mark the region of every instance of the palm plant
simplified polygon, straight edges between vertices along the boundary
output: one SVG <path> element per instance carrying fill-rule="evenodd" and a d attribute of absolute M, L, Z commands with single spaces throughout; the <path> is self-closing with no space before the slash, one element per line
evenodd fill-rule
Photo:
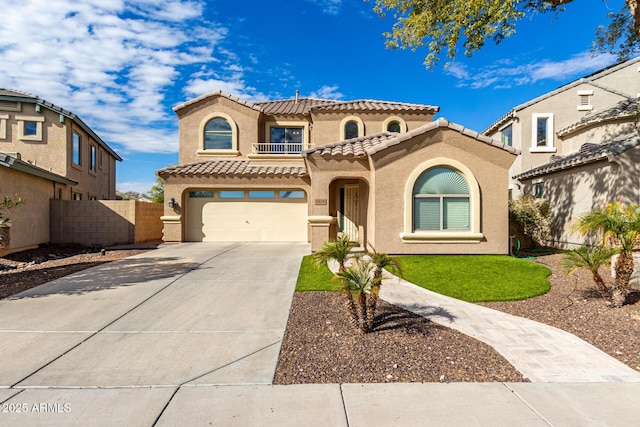
<path fill-rule="evenodd" d="M 373 329 L 373 324 L 377 307 L 383 272 L 385 268 L 389 269 L 391 273 L 401 277 L 403 276 L 401 266 L 398 260 L 384 253 L 376 251 L 373 245 L 369 244 L 369 248 L 368 255 L 371 261 L 376 267 L 373 274 L 374 278 L 374 283 L 368 296 L 367 301 L 367 312 L 366 316 L 368 324 L 367 328 L 369 331 Z"/>
<path fill-rule="evenodd" d="M 611 256 L 618 252 L 616 249 L 601 245 L 591 246 L 583 245 L 577 248 L 568 251 L 563 254 L 562 264 L 569 275 L 577 269 L 584 268 L 590 271 L 599 292 L 603 299 L 609 304 L 611 303 L 612 291 L 606 284 L 604 280 L 599 273 L 599 269 L 602 265 L 606 265 L 610 262 Z"/>
<path fill-rule="evenodd" d="M 345 271 L 345 264 L 351 250 L 359 244 L 350 240 L 346 235 L 342 235 L 334 241 L 329 241 L 325 242 L 322 248 L 313 254 L 313 261 L 318 266 L 325 265 L 331 260 L 336 261 L 339 265 L 339 269 L 338 273 Z M 342 287 L 345 298 L 346 305 L 352 325 L 358 328 L 358 316 L 356 306 L 353 300 L 352 295 L 346 288 L 343 280 L 341 278 Z"/>
<path fill-rule="evenodd" d="M 579 217 L 574 225 L 575 229 L 583 234 L 592 233 L 599 233 L 605 243 L 607 238 L 611 239 L 613 244 L 617 247 L 619 254 L 615 264 L 616 277 L 614 283 L 612 293 L 612 307 L 621 307 L 625 301 L 628 293 L 629 283 L 634 267 L 632 252 L 640 241 L 640 206 L 632 204 L 624 208 L 620 202 L 609 203 L 603 208 L 595 209 Z"/>
<path fill-rule="evenodd" d="M 355 299 L 357 303 L 359 319 L 358 324 L 359 329 L 364 333 L 370 332 L 368 317 L 367 304 L 368 295 L 370 297 L 372 288 L 382 279 L 374 277 L 374 271 L 377 267 L 371 262 L 360 257 L 356 257 L 350 265 L 343 270 L 338 272 L 337 275 L 341 280 L 343 286 L 343 290 L 350 295 L 351 302 Z"/>

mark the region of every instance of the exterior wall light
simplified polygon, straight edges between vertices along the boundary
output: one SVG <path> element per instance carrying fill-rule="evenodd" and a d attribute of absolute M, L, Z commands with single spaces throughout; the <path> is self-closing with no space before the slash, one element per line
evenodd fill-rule
<path fill-rule="evenodd" d="M 168 203 L 168 207 L 171 209 L 173 209 L 175 204 L 175 200 L 173 197 L 169 199 Z"/>

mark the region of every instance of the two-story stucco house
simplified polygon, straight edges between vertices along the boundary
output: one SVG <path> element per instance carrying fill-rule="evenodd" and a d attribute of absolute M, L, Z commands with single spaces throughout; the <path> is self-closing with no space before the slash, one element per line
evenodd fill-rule
<path fill-rule="evenodd" d="M 26 202 L 12 212 L 11 251 L 21 250 L 49 241 L 49 199 L 76 200 L 115 199 L 116 161 L 122 160 L 100 137 L 75 114 L 34 95 L 10 89 L 0 89 L 0 185 L 1 195 L 19 196 Z"/>
<path fill-rule="evenodd" d="M 516 107 L 485 130 L 486 135 L 497 138 L 521 151 L 510 171 L 510 189 L 514 198 L 522 194 L 531 194 L 548 200 L 551 208 L 552 226 L 549 245 L 564 247 L 582 243 L 584 239 L 571 231 L 571 223 L 577 216 L 605 203 L 619 200 L 626 204 L 640 202 L 640 138 L 635 126 L 640 92 L 640 57 L 601 70 Z"/>
<path fill-rule="evenodd" d="M 287 100 L 250 103 L 216 90 L 174 107 L 179 120 L 179 164 L 157 171 L 165 185 L 164 240 L 168 242 L 197 241 L 288 241 L 309 242 L 315 251 L 326 241 L 343 232 L 363 246 L 369 243 L 388 253 L 508 253 L 507 185 L 509 168 L 518 151 L 444 119 L 432 120 L 438 108 L 433 106 L 370 100 L 342 101 L 298 98 Z"/>

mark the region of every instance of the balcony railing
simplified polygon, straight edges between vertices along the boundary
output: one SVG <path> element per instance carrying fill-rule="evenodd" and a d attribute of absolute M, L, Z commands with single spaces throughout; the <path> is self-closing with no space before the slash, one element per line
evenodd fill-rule
<path fill-rule="evenodd" d="M 252 154 L 257 155 L 299 155 L 306 148 L 304 143 L 273 143 L 259 142 L 252 144 Z"/>

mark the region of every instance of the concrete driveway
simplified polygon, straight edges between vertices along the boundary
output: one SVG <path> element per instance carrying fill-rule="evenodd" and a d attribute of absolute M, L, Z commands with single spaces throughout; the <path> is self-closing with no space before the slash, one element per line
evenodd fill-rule
<path fill-rule="evenodd" d="M 127 400 L 136 399 L 136 388 L 153 388 L 155 392 L 140 394 L 161 404 L 155 417 L 178 387 L 184 385 L 271 384 L 285 327 L 301 258 L 311 250 L 307 244 L 212 244 L 192 243 L 166 247 L 80 272 L 30 290 L 0 302 L 0 389 L 0 401 L 18 391 L 24 398 L 45 388 L 55 402 L 67 392 L 56 392 L 51 389 L 125 388 L 127 393 L 114 393 L 114 398 Z M 45 398 L 41 396 L 28 400 L 38 403 Z M 167 395 L 157 400 L 153 394 Z"/>

